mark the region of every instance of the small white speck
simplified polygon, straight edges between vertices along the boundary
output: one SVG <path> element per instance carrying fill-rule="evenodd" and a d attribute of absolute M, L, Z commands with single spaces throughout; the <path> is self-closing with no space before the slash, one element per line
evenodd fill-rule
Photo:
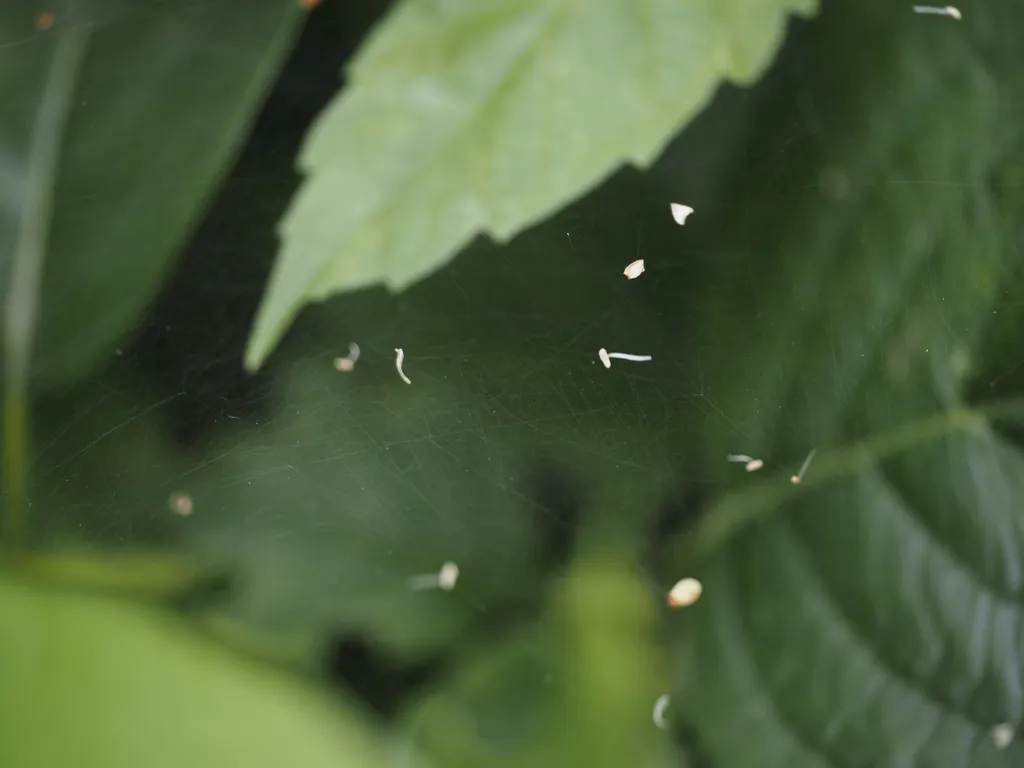
<path fill-rule="evenodd" d="M 447 560 L 437 573 L 421 574 L 412 576 L 409 580 L 410 587 L 415 590 L 439 589 L 450 592 L 455 586 L 459 575 L 459 569 L 456 563 Z"/>
<path fill-rule="evenodd" d="M 676 608 L 689 606 L 695 603 L 700 597 L 703 591 L 703 587 L 700 581 L 692 577 L 688 577 L 680 580 L 675 584 L 666 596 L 666 603 L 671 608 Z"/>
<path fill-rule="evenodd" d="M 339 357 L 334 359 L 334 368 L 340 372 L 349 372 L 353 369 L 360 355 L 360 346 L 352 341 L 349 345 L 349 353 L 347 357 Z"/>
<path fill-rule="evenodd" d="M 178 491 L 171 494 L 168 500 L 168 505 L 171 511 L 182 517 L 188 517 L 194 512 L 194 506 L 192 498 L 185 492 Z"/>
<path fill-rule="evenodd" d="M 791 477 L 791 483 L 795 484 L 799 484 L 801 483 L 817 452 L 817 449 L 812 449 L 808 454 L 803 463 L 798 473 L 792 476 Z"/>
<path fill-rule="evenodd" d="M 402 380 L 407 384 L 411 384 L 411 380 L 406 375 L 403 370 L 404 352 L 401 348 L 395 348 L 396 356 L 395 366 L 398 373 Z"/>
<path fill-rule="evenodd" d="M 956 20 L 962 20 L 961 12 L 956 7 L 950 6 L 941 7 L 927 6 L 913 6 L 914 13 L 923 14 L 935 14 L 948 16 Z"/>
<path fill-rule="evenodd" d="M 438 576 L 438 584 L 441 589 L 447 591 L 451 591 L 454 587 L 457 581 L 459 574 L 459 569 L 456 563 L 449 561 L 443 564 Z"/>
<path fill-rule="evenodd" d="M 677 203 L 671 203 L 670 208 L 673 218 L 677 224 L 684 225 L 689 215 L 693 213 L 694 209 L 685 205 Z"/>
<path fill-rule="evenodd" d="M 727 461 L 734 463 L 744 463 L 746 472 L 752 472 L 761 469 L 764 465 L 763 460 L 754 458 L 745 454 L 729 454 L 726 458 Z"/>
<path fill-rule="evenodd" d="M 1009 723 L 1001 723 L 992 727 L 989 732 L 990 737 L 995 746 L 999 749 L 1004 749 L 1011 743 L 1014 737 L 1014 731 L 1012 727 Z"/>
<path fill-rule="evenodd" d="M 624 270 L 624 275 L 631 280 L 636 278 L 645 272 L 645 264 L 643 259 L 639 259 L 630 263 Z"/>
<path fill-rule="evenodd" d="M 655 702 L 652 715 L 653 722 L 659 728 L 664 729 L 668 729 L 668 724 L 664 716 L 667 709 L 671 702 L 669 694 L 662 694 Z"/>

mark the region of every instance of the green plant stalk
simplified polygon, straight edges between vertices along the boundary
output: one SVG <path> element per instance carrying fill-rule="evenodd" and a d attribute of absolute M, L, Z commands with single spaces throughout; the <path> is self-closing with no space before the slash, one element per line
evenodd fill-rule
<path fill-rule="evenodd" d="M 72 22 L 59 34 L 34 128 L 29 153 L 25 191 L 3 317 L 3 475 L 7 501 L 4 522 L 5 543 L 8 549 L 18 549 L 24 541 L 28 507 L 28 381 L 38 308 L 38 300 L 50 223 L 59 155 L 77 74 L 85 51 L 88 33 L 84 26 Z"/>

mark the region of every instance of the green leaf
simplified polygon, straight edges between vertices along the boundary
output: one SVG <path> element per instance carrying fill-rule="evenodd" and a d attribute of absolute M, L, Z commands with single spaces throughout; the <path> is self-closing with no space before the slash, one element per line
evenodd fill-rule
<path fill-rule="evenodd" d="M 100 362 L 132 328 L 200 216 L 208 195 L 230 164 L 263 95 L 288 50 L 302 12 L 298 3 L 284 0 L 199 0 L 185 8 L 149 0 L 133 3 L 105 1 L 55 3 L 52 29 L 41 30 L 31 4 L 7 3 L 0 14 L 0 101 L 5 110 L 0 126 L 0 165 L 6 194 L 0 198 L 0 294 L 6 297 L 11 258 L 27 189 L 34 182 L 27 160 L 50 65 L 60 39 L 75 25 L 87 35 L 55 178 L 52 227 L 36 234 L 48 244 L 42 280 L 34 360 L 35 381 L 49 387 L 83 376 Z"/>
<path fill-rule="evenodd" d="M 405 0 L 391 14 L 350 67 L 350 85 L 325 111 L 311 131 L 298 164 L 307 178 L 280 227 L 283 244 L 249 342 L 245 365 L 255 369 L 265 359 L 303 303 L 382 282 L 397 291 L 435 270 L 481 231 L 503 241 L 598 183 L 623 162 L 648 166 L 670 139 L 704 105 L 722 78 L 750 84 L 763 70 L 781 39 L 788 11 L 811 13 L 815 0 L 735 1 L 710 6 L 690 0 L 658 0 L 654 2 L 515 0 L 484 4 L 468 0 L 424 3 Z"/>
<path fill-rule="evenodd" d="M 476 655 L 469 653 L 455 675 L 439 691 L 417 707 L 408 728 L 440 765 L 450 768 L 470 768 L 484 764 L 501 768 L 537 768 L 584 765 L 600 768 L 629 764 L 642 768 L 681 764 L 671 760 L 668 735 L 654 724 L 652 713 L 658 697 L 663 694 L 663 659 L 655 642 L 656 611 L 650 592 L 629 565 L 616 557 L 591 552 L 578 559 L 562 583 L 556 585 L 547 617 L 535 627 L 509 637 Z"/>
<path fill-rule="evenodd" d="M 11 766 L 113 768 L 241 765 L 252 766 L 346 766 L 376 768 L 386 764 L 380 741 L 360 711 L 279 672 L 235 656 L 222 647 L 198 636 L 175 616 L 136 604 L 70 594 L 35 586 L 7 575 L 0 582 L 0 612 L 5 618 L 0 639 L 0 764 Z"/>
<path fill-rule="evenodd" d="M 989 733 L 1000 722 L 1017 730 L 1024 716 L 1020 668 L 1024 614 L 1024 530 L 1019 511 L 1024 492 L 1024 452 L 999 424 L 962 415 L 972 392 L 984 392 L 1022 355 L 1021 343 L 993 325 L 1020 325 L 1020 311 L 1006 303 L 1006 290 L 1020 283 L 1024 162 L 1019 91 L 1024 82 L 1015 52 L 1021 28 L 1014 2 L 974 6 L 961 24 L 898 13 L 882 1 L 830 8 L 797 40 L 781 70 L 814 61 L 800 98 L 816 115 L 805 136 L 794 136 L 788 99 L 760 122 L 778 126 L 748 150 L 749 156 L 771 158 L 745 177 L 732 199 L 731 238 L 704 290 L 701 316 L 717 351 L 704 357 L 707 384 L 730 423 L 708 418 L 701 439 L 707 449 L 702 473 L 726 478 L 726 452 L 756 454 L 783 485 L 812 448 L 835 458 L 808 470 L 806 489 L 743 493 L 742 505 L 770 504 L 736 525 L 722 523 L 740 508 L 729 502 L 713 506 L 687 557 L 676 557 L 673 571 L 700 574 L 704 597 L 672 625 L 680 702 L 717 767 L 894 765 L 947 766 L 1020 764 L 1024 752 L 1017 741 L 1001 750 Z M 904 451 L 893 454 L 875 437 L 903 425 Z M 866 451 L 832 452 L 866 437 Z M 779 153 L 780 134 L 795 144 L 795 151 Z"/>
<path fill-rule="evenodd" d="M 208 458 L 182 460 L 181 484 L 193 498 L 196 510 L 180 529 L 203 559 L 236 573 L 237 591 L 227 614 L 257 628 L 321 638 L 332 632 L 359 632 L 400 658 L 419 658 L 451 646 L 478 620 L 481 604 L 497 610 L 538 587 L 537 542 L 532 524 L 538 514 L 517 484 L 518 465 L 504 441 L 490 441 L 474 416 L 484 405 L 451 400 L 444 384 L 419 377 L 414 388 L 399 381 L 391 364 L 374 372 L 368 349 L 360 360 L 359 377 L 340 376 L 327 359 L 298 365 L 282 383 L 287 395 L 271 429 L 243 428 L 208 448 Z M 446 561 L 456 562 L 461 572 L 454 592 L 412 589 L 417 575 L 436 573 Z M 155 500 L 168 492 L 162 488 L 152 494 Z"/>

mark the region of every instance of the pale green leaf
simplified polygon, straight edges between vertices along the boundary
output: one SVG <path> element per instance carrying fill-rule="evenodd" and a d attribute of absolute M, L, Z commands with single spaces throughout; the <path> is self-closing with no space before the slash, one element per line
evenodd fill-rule
<path fill-rule="evenodd" d="M 198 636 L 176 617 L 141 605 L 35 586 L 9 575 L 0 582 L 0 613 L 4 618 L 0 652 L 0 765 L 28 768 L 64 768 L 72 765 L 87 768 L 233 768 L 278 768 L 282 766 L 376 768 L 387 764 L 381 741 L 365 717 L 352 706 L 253 661 L 237 657 L 222 646 Z"/>
<path fill-rule="evenodd" d="M 290 44 L 302 15 L 299 3 L 286 0 L 201 0 L 185 4 L 101 0 L 97 2 L 54 2 L 51 28 L 39 28 L 36 3 L 4 3 L 0 15 L 0 263 L 0 296 L 5 296 L 11 258 L 28 189 L 34 183 L 54 183 L 53 219 L 39 234 L 46 246 L 33 364 L 36 383 L 50 386 L 83 376 L 110 354 L 142 313 L 201 214 L 213 186 L 226 171 Z M 85 50 L 70 94 L 68 119 L 53 179 L 30 179 L 28 157 L 50 65 L 60 39 L 73 24 L 85 31 Z"/>
<path fill-rule="evenodd" d="M 480 231 L 503 241 L 598 183 L 623 162 L 647 166 L 676 131 L 704 105 L 721 79 L 750 83 L 761 73 L 782 37 L 788 12 L 812 12 L 815 0 L 733 0 L 710 3 L 693 0 L 592 0 L 508 0 L 485 4 L 472 0 L 404 1 L 384 21 L 350 69 L 350 84 L 317 120 L 301 153 L 300 168 L 307 178 L 279 228 L 283 243 L 249 343 L 246 366 L 259 366 L 303 303 L 382 282 L 396 291 L 435 270 Z"/>

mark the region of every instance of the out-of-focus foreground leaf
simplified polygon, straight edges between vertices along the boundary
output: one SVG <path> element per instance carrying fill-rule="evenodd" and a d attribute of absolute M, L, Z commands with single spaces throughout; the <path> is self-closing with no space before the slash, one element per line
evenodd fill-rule
<path fill-rule="evenodd" d="M 781 39 L 788 12 L 811 13 L 815 0 L 729 1 L 710 6 L 690 0 L 660 0 L 656 2 L 515 0 L 484 4 L 471 0 L 424 3 L 405 0 L 391 14 L 351 66 L 349 86 L 322 115 L 307 139 L 298 164 L 307 178 L 280 226 L 283 244 L 249 342 L 246 365 L 260 366 L 303 303 L 379 282 L 399 290 L 436 269 L 480 231 L 503 241 L 598 183 L 624 161 L 648 166 L 675 132 L 704 105 L 721 78 L 749 84 L 762 72 Z"/>
<path fill-rule="evenodd" d="M 748 452 L 783 470 L 785 484 L 811 448 L 824 450 L 963 406 L 972 380 L 985 392 L 1021 359 L 1021 342 L 991 331 L 1004 315 L 1022 317 L 1006 291 L 1020 285 L 1024 164 L 1020 93 L 1024 79 L 1016 53 L 1022 26 L 1015 2 L 974 5 L 961 23 L 900 13 L 882 0 L 828 9 L 781 66 L 810 63 L 800 101 L 814 111 L 817 129 L 798 160 L 787 157 L 746 176 L 734 199 L 733 236 L 701 312 L 715 346 L 704 361 L 732 427 L 710 422 L 704 430 L 707 474 L 722 475 L 725 452 Z M 1016 742 L 1000 750 L 988 732 L 999 722 L 1017 729 L 1024 718 L 1024 516 L 1024 454 L 983 420 L 801 493 L 794 502 L 707 548 L 730 501 L 713 510 L 687 552 L 703 555 L 704 597 L 673 626 L 680 683 L 675 697 L 720 768 L 882 765 L 948 766 L 1021 764 L 1023 751 Z M 679 557 L 673 572 L 698 567 L 693 558 Z M 778 146 L 779 136 L 765 136 L 763 147 Z M 805 482 L 815 484 L 813 463 Z"/>
<path fill-rule="evenodd" d="M 275 671 L 243 659 L 194 634 L 175 617 L 141 605 L 35 587 L 19 579 L 0 580 L 0 612 L 4 619 L 0 642 L 0 762 L 6 766 L 109 768 L 204 766 L 346 766 L 376 768 L 386 764 L 380 739 L 358 712 Z"/>
<path fill-rule="evenodd" d="M 669 740 L 652 719 L 654 704 L 664 692 L 663 659 L 655 644 L 656 613 L 651 594 L 630 566 L 613 555 L 589 553 L 580 558 L 553 591 L 548 616 L 538 627 L 511 637 L 477 657 L 469 656 L 450 682 L 416 709 L 410 723 L 410 732 L 433 753 L 437 764 L 453 768 L 470 768 L 484 764 L 501 768 L 537 768 L 584 765 L 596 768 L 630 765 L 647 768 L 671 765 Z"/>
<path fill-rule="evenodd" d="M 289 47 L 302 12 L 298 3 L 279 0 L 202 0 L 186 4 L 104 1 L 55 3 L 50 14 L 35 14 L 31 3 L 6 3 L 0 13 L 0 293 L 6 295 L 10 264 L 29 181 L 28 159 L 38 109 L 57 42 L 69 24 L 87 27 L 86 49 L 77 77 L 55 182 L 54 212 L 43 275 L 34 362 L 36 382 L 51 386 L 86 374 L 132 328 L 200 213 L 208 195 L 229 164 L 253 114 Z"/>

